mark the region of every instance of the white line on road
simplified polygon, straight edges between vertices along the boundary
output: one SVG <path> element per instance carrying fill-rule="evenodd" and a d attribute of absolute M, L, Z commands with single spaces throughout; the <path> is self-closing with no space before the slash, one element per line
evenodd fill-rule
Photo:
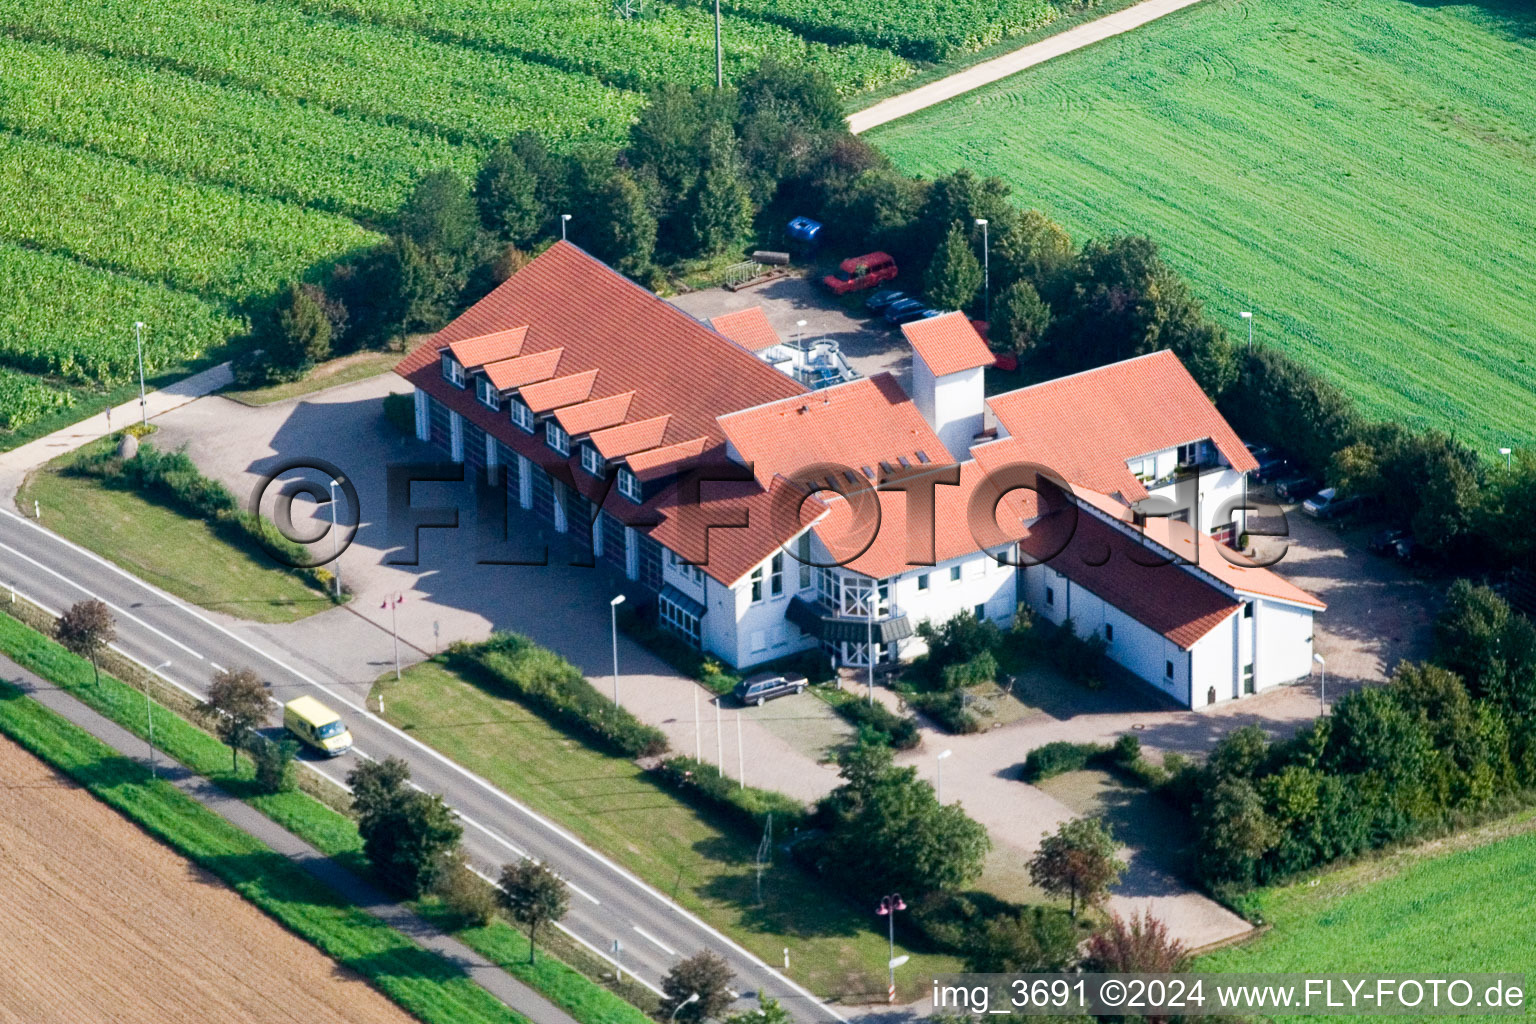
<path fill-rule="evenodd" d="M 663 943 L 658 939 L 643 929 L 638 925 L 631 925 L 634 931 L 658 947 L 670 956 L 677 956 L 676 951 Z"/>
<path fill-rule="evenodd" d="M 288 665 L 276 657 L 182 602 L 107 560 L 31 521 L 1 508 L 0 514 L 61 544 L 162 599 L 170 606 L 201 622 L 377 724 L 400 740 L 476 786 L 495 799 L 517 810 L 569 844 L 572 848 L 621 877 L 635 889 L 688 920 L 692 925 L 728 947 L 771 977 L 807 1000 L 835 1020 L 845 1022 L 846 1018 L 807 989 L 787 977 L 732 939 L 676 903 L 607 856 L 587 846 L 573 834 L 524 805 L 489 782 L 357 704 L 349 698 Z M 83 591 L 83 586 L 23 555 L 27 560 Z M 165 635 L 132 615 L 127 616 L 159 635 Z M 177 641 L 170 642 L 202 659 L 201 655 Z M 460 812 L 460 817 L 467 822 L 472 820 Z"/>

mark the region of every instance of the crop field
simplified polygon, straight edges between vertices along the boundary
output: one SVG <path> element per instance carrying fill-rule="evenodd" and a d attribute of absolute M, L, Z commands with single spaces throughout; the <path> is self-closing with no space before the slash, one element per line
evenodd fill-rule
<path fill-rule="evenodd" d="M 1458 5 L 1396 0 L 1209 0 L 1189 10 L 870 132 L 869 137 L 907 170 L 935 176 L 963 165 L 1010 180 L 1020 201 L 1059 219 L 1079 238 L 1115 232 L 1145 232 L 1194 283 L 1214 316 L 1243 340 L 1239 311 L 1254 310 L 1255 338 L 1279 345 L 1344 385 L 1370 414 L 1448 429 L 1485 449 L 1535 441 L 1536 351 L 1536 245 L 1536 20 L 1529 6 L 1498 0 Z"/>
<path fill-rule="evenodd" d="M 11 447 L 121 398 L 137 364 L 131 324 L 146 323 L 144 361 L 151 382 L 166 380 L 234 352 L 246 330 L 245 304 L 370 243 L 424 172 L 445 168 L 470 176 L 490 146 L 520 131 L 534 132 L 556 149 L 620 141 L 643 102 L 642 91 L 668 80 L 700 85 L 714 81 L 713 10 L 702 0 L 642 0 L 638 17 L 620 17 L 609 0 L 158 0 L 0 0 L 0 296 L 0 448 Z M 891 87 L 914 72 L 914 62 L 966 54 L 1081 10 L 1080 0 L 893 0 L 849 10 L 795 0 L 726 0 L 723 27 L 725 75 L 737 79 L 766 57 L 823 70 L 847 97 Z"/>
<path fill-rule="evenodd" d="M 1254 940 L 1201 958 L 1199 969 L 1219 972 L 1404 973 L 1435 975 L 1444 972 L 1519 972 L 1529 967 L 1536 928 L 1528 909 L 1536 898 L 1536 875 L 1529 869 L 1536 852 L 1536 833 L 1529 813 L 1475 832 L 1326 873 L 1315 880 L 1261 892 L 1259 907 L 1270 929 Z"/>
<path fill-rule="evenodd" d="M 0 1003 L 0 1023 L 35 1024 L 109 1019 L 127 1024 L 196 1024 L 216 1020 L 237 1024 L 275 1024 L 299 1019 L 336 1024 L 404 1024 L 413 1020 L 355 974 L 342 968 L 236 894 L 11 742 L 0 738 L 0 771 L 8 783 L 0 793 L 0 817 L 7 823 L 0 844 L 0 881 L 9 897 L 0 904 L 0 942 L 7 951 L 6 992 Z"/>

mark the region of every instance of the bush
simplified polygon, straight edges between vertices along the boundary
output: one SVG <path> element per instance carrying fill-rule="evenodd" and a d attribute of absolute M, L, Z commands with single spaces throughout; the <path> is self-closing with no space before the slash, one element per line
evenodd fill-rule
<path fill-rule="evenodd" d="M 967 661 L 946 665 L 941 672 L 942 685 L 945 690 L 954 691 L 970 686 L 994 681 L 998 673 L 998 662 L 991 650 L 985 650 Z"/>
<path fill-rule="evenodd" d="M 1024 781 L 1033 783 L 1064 773 L 1083 769 L 1094 759 L 1107 753 L 1110 748 L 1100 744 L 1054 741 L 1030 751 L 1025 760 L 1022 777 Z"/>
<path fill-rule="evenodd" d="M 845 691 L 835 690 L 828 696 L 835 710 L 859 729 L 860 742 L 871 742 L 901 750 L 913 749 L 921 740 L 916 719 L 910 716 L 899 716 L 879 702 L 871 703 Z"/>
<path fill-rule="evenodd" d="M 255 781 L 264 792 L 271 794 L 289 792 L 296 788 L 293 764 L 298 748 L 296 742 L 286 737 L 275 741 L 257 736 L 249 750 L 255 766 Z"/>
<path fill-rule="evenodd" d="M 1127 733 L 1120 736 L 1113 746 L 1112 751 L 1113 758 L 1117 764 L 1126 767 L 1133 765 L 1141 759 L 1141 747 L 1139 739 L 1134 733 Z"/>
<path fill-rule="evenodd" d="M 458 928 L 487 926 L 494 920 L 497 906 L 494 888 L 472 870 L 463 856 L 455 851 L 434 884 L 433 893 L 438 897 Z"/>
<path fill-rule="evenodd" d="M 581 672 L 562 657 L 518 634 L 501 632 L 482 644 L 453 644 L 446 657 L 449 665 L 497 689 L 506 689 L 560 726 L 573 726 L 618 754 L 632 758 L 655 756 L 667 750 L 667 737 L 658 729 L 644 723 L 622 708 L 616 708 L 586 681 Z"/>
<path fill-rule="evenodd" d="M 907 698 L 909 705 L 930 718 L 943 729 L 952 734 L 969 734 L 981 731 L 983 727 L 982 719 L 967 707 L 966 694 L 959 690 L 953 691 L 912 695 Z"/>
<path fill-rule="evenodd" d="M 401 434 L 410 437 L 415 437 L 415 407 L 413 397 L 409 394 L 392 394 L 383 397 L 383 412 L 387 421 Z"/>
<path fill-rule="evenodd" d="M 668 758 L 657 767 L 657 777 L 666 785 L 682 794 L 691 801 L 723 812 L 741 827 L 753 833 L 762 831 L 767 816 L 772 815 L 777 829 L 787 831 L 804 826 L 808 816 L 805 806 L 788 796 L 774 791 L 745 787 L 723 775 L 717 767 L 690 757 Z"/>

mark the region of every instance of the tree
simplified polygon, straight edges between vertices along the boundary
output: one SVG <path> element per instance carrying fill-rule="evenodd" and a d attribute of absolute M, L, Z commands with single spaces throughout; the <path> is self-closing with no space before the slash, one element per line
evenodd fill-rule
<path fill-rule="evenodd" d="M 1085 964 L 1090 971 L 1106 973 L 1182 973 L 1190 969 L 1193 958 L 1183 944 L 1169 935 L 1166 925 L 1146 910 L 1126 920 L 1115 913 L 1107 926 L 1092 936 L 1087 944 Z"/>
<path fill-rule="evenodd" d="M 1031 907 L 1016 913 L 999 914 L 986 920 L 966 957 L 966 970 L 982 973 L 1039 973 L 1060 971 L 1069 968 L 1077 959 L 1078 934 L 1071 918 L 1058 910 L 1044 907 Z"/>
<path fill-rule="evenodd" d="M 537 931 L 542 925 L 560 920 L 568 910 L 569 894 L 566 884 L 544 864 L 530 859 L 525 859 L 519 862 L 503 865 L 499 882 L 498 899 L 513 919 L 528 930 L 530 945 L 530 963 L 534 962 Z"/>
<path fill-rule="evenodd" d="M 1229 778 L 1253 779 L 1269 755 L 1270 750 L 1268 737 L 1258 725 L 1247 725 L 1233 731 L 1222 738 L 1212 750 L 1206 761 L 1206 771 L 1210 788 Z"/>
<path fill-rule="evenodd" d="M 718 1018 L 733 1000 L 730 990 L 734 975 L 724 958 L 709 950 L 703 950 L 678 962 L 662 980 L 661 987 L 665 995 L 660 1006 L 661 1014 L 668 1019 L 696 1022 L 711 1018 Z M 699 997 L 691 1002 L 687 1001 L 695 994 Z"/>
<path fill-rule="evenodd" d="M 1221 409 L 1241 435 L 1278 442 L 1305 469 L 1319 473 L 1326 469 L 1334 453 L 1359 439 L 1360 419 L 1351 399 L 1330 381 L 1277 350 L 1260 345 L 1239 354 L 1237 381 L 1222 398 Z"/>
<path fill-rule="evenodd" d="M 296 283 L 290 285 L 286 295 L 275 311 L 272 335 L 265 340 L 268 353 L 278 363 L 285 366 L 305 369 L 328 358 L 335 329 L 332 318 L 336 313 L 328 310 L 326 305 L 341 309 L 341 319 L 345 318 L 344 308 L 327 300 L 325 293 L 315 286 Z"/>
<path fill-rule="evenodd" d="M 468 185 L 452 170 L 439 170 L 428 173 L 419 180 L 400 210 L 397 219 L 399 234 L 424 250 L 450 255 L 462 260 L 471 258 L 480 234 L 480 215 Z"/>
<path fill-rule="evenodd" d="M 692 245 L 691 255 L 713 255 L 723 251 L 739 240 L 751 224 L 752 210 L 751 198 L 740 177 L 735 142 L 728 127 L 718 126 L 708 130 L 703 153 L 703 166 L 690 197 Z"/>
<path fill-rule="evenodd" d="M 1253 783 L 1246 778 L 1229 777 L 1219 783 L 1201 805 L 1196 817 L 1199 830 L 1199 858 L 1203 875 L 1209 880 L 1249 884 L 1255 879 L 1259 862 L 1280 841 L 1280 831 L 1267 813 Z"/>
<path fill-rule="evenodd" d="M 212 717 L 215 731 L 231 749 L 233 771 L 238 765 L 237 757 L 240 747 L 248 745 L 256 730 L 268 720 L 271 705 L 265 684 L 253 670 L 247 668 L 218 670 L 212 678 L 205 702 L 198 707 L 201 712 Z"/>
<path fill-rule="evenodd" d="M 926 296 L 938 308 L 952 310 L 964 310 L 971 305 L 983 283 L 983 271 L 964 228 L 957 221 L 951 227 L 929 263 L 923 280 Z"/>
<path fill-rule="evenodd" d="M 355 767 L 347 776 L 367 858 L 385 882 L 414 898 L 432 889 L 452 864 L 452 856 L 462 835 L 462 827 L 441 798 L 406 786 L 410 771 L 401 759 L 390 758 L 383 762 L 365 762 Z"/>
<path fill-rule="evenodd" d="M 994 348 L 1022 356 L 1034 351 L 1040 346 L 1052 322 L 1052 311 L 1029 280 L 1020 279 L 1006 286 L 993 304 L 993 320 L 989 328 L 989 338 Z"/>
<path fill-rule="evenodd" d="M 59 643 L 72 653 L 88 659 L 92 663 L 94 683 L 99 686 L 99 656 L 101 649 L 116 640 L 115 623 L 106 605 L 98 600 L 91 599 L 76 603 L 66 610 L 56 623 L 54 633 Z"/>
<path fill-rule="evenodd" d="M 1076 257 L 1071 238 L 1063 228 L 1038 211 L 1027 210 L 1003 226 L 992 228 L 990 235 L 991 252 L 990 259 L 994 281 L 1004 287 L 1018 281 L 1028 282 L 1048 302 L 1060 302 L 1062 287 Z"/>
<path fill-rule="evenodd" d="M 989 236 L 996 237 L 1007 233 L 1019 215 L 1009 198 L 1011 188 L 998 177 L 979 178 L 969 168 L 960 168 L 951 174 L 935 180 L 927 190 L 920 218 L 921 226 L 918 245 L 913 254 L 921 262 L 931 261 L 935 246 L 953 226 L 959 225 L 978 246 L 981 240 L 980 229 L 973 224 L 977 218 L 988 219 Z"/>
<path fill-rule="evenodd" d="M 637 275 L 649 267 L 655 252 L 657 237 L 657 220 L 643 191 L 632 173 L 622 169 L 612 169 L 602 180 L 592 185 L 582 204 L 584 214 L 572 220 L 570 230 L 575 239 L 596 256 L 628 275 Z"/>
<path fill-rule="evenodd" d="M 1052 895 L 1069 895 L 1069 914 L 1075 919 L 1080 900 L 1085 905 L 1097 904 L 1107 897 L 1109 888 L 1119 877 L 1126 865 L 1115 857 L 1116 844 L 1108 828 L 1098 818 L 1077 818 L 1064 823 L 1055 834 L 1047 836 L 1028 865 L 1033 882 Z"/>
<path fill-rule="evenodd" d="M 485 927 L 493 921 L 499 903 L 497 891 L 474 872 L 461 852 L 455 851 L 447 857 L 442 871 L 433 888 L 445 908 L 456 920 L 460 927 Z"/>
<path fill-rule="evenodd" d="M 291 739 L 284 737 L 277 740 L 262 739 L 251 744 L 251 752 L 255 765 L 255 777 L 258 787 L 265 793 L 273 794 L 292 791 L 295 787 L 293 764 L 298 748 L 297 743 Z"/>
<path fill-rule="evenodd" d="M 540 193 L 540 182 L 537 175 L 529 169 L 517 147 L 509 143 L 502 143 L 491 150 L 477 174 L 473 194 L 482 225 L 513 245 L 526 246 L 537 239 L 549 215 Z"/>

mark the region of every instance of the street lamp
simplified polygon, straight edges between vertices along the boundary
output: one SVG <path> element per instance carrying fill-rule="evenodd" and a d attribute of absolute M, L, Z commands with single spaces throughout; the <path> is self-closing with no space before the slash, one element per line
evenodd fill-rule
<path fill-rule="evenodd" d="M 610 600 L 612 629 L 613 677 L 613 702 L 616 709 L 619 705 L 618 686 L 619 677 L 618 668 L 617 633 L 616 617 L 617 607 L 626 600 L 625 595 L 619 594 Z"/>
<path fill-rule="evenodd" d="M 1327 709 L 1326 698 L 1326 663 L 1324 658 L 1319 654 L 1313 653 L 1313 660 L 1317 665 L 1321 666 L 1320 673 L 1320 704 L 1322 709 L 1322 713 L 1326 714 Z"/>
<path fill-rule="evenodd" d="M 683 1007 L 698 1001 L 700 997 L 699 993 L 695 992 L 690 994 L 688 998 L 681 1002 L 672 1012 L 669 1021 L 675 1021 L 678 1014 Z"/>
<path fill-rule="evenodd" d="M 1501 447 L 1498 452 L 1506 458 L 1506 471 L 1508 472 L 1512 467 L 1512 448 L 1508 447 Z"/>
<path fill-rule="evenodd" d="M 723 56 L 721 26 L 720 0 L 715 0 L 714 9 L 715 48 L 716 64 L 716 84 L 717 90 L 723 89 Z"/>
<path fill-rule="evenodd" d="M 1248 331 L 1248 348 L 1251 349 L 1253 338 L 1253 313 L 1249 311 L 1244 311 L 1240 313 L 1240 317 L 1247 321 Z"/>
<path fill-rule="evenodd" d="M 573 215 L 564 212 L 561 216 L 561 223 L 562 241 L 565 241 L 567 237 L 567 225 Z"/>
<path fill-rule="evenodd" d="M 335 585 L 335 598 L 340 601 L 341 593 L 341 571 L 339 563 L 339 547 L 338 536 L 339 530 L 337 518 L 337 499 L 336 490 L 338 483 L 334 478 L 329 482 L 330 492 L 333 547 L 332 565 Z"/>
<path fill-rule="evenodd" d="M 975 218 L 975 224 L 983 230 L 984 296 L 984 320 L 990 324 L 990 289 L 988 220 L 984 218 Z"/>
<path fill-rule="evenodd" d="M 942 761 L 952 755 L 952 749 L 946 749 L 936 755 L 937 769 L 937 784 L 936 789 L 937 799 L 940 804 L 943 805 L 942 790 Z"/>
<path fill-rule="evenodd" d="M 803 341 L 804 328 L 807 326 L 807 321 L 802 319 L 796 322 L 797 331 L 796 336 L 796 348 L 802 351 L 804 350 Z"/>
<path fill-rule="evenodd" d="M 145 684 L 147 735 L 149 750 L 149 764 L 152 778 L 156 778 L 155 751 L 153 736 L 153 726 L 152 703 L 149 688 L 149 681 L 146 677 Z M 172 662 L 168 660 L 150 670 L 152 674 L 159 675 L 162 670 L 171 666 Z"/>
<path fill-rule="evenodd" d="M 142 349 L 142 330 L 145 325 L 140 320 L 134 323 L 140 382 L 141 423 L 147 430 L 147 408 L 143 354 Z"/>
<path fill-rule="evenodd" d="M 894 974 L 896 959 L 894 952 L 894 921 L 896 912 L 908 909 L 898 893 L 884 896 L 877 907 L 876 915 L 888 917 L 888 937 L 890 952 L 890 958 L 888 962 L 889 975 L 888 1002 L 894 1002 L 895 993 Z"/>

